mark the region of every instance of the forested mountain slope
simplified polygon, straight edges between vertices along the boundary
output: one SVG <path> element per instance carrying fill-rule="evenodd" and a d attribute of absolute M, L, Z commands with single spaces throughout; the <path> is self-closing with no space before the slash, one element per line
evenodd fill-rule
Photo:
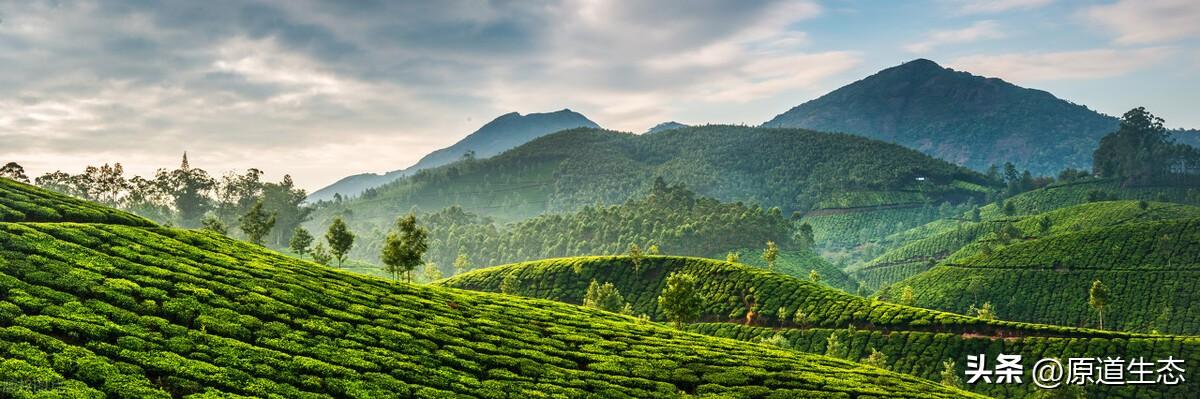
<path fill-rule="evenodd" d="M 457 204 L 466 211 L 507 223 L 550 212 L 568 212 L 599 204 L 616 204 L 647 194 L 658 176 L 670 184 L 682 184 L 700 195 L 728 202 L 739 201 L 781 208 L 783 215 L 829 208 L 839 213 L 847 209 L 858 212 L 982 198 L 991 183 L 982 175 L 901 147 L 850 135 L 830 134 L 794 129 L 766 129 L 731 126 L 706 126 L 674 129 L 644 136 L 592 129 L 577 129 L 549 135 L 490 159 L 461 162 L 422 172 L 380 188 L 377 194 L 326 206 L 315 213 L 309 229 L 322 232 L 335 216 L 342 216 L 355 231 L 386 231 L 397 217 L 411 211 L 430 212 Z M 819 237 L 852 235 L 818 229 Z M 829 229 L 857 229 L 861 226 L 829 224 Z M 909 227 L 928 221 L 924 218 L 909 222 Z"/>
<path fill-rule="evenodd" d="M 1106 328 L 1133 331 L 1158 331 L 1180 334 L 1197 334 L 1200 330 L 1200 298 L 1195 288 L 1200 284 L 1200 218 L 1134 223 L 1076 231 L 1030 240 L 1019 237 L 1008 243 L 988 241 L 974 243 L 963 248 L 930 270 L 895 284 L 878 295 L 895 298 L 900 287 L 912 286 L 916 305 L 952 311 L 964 311 L 972 304 L 992 303 L 1002 319 L 1076 326 L 1098 327 L 1100 314 L 1089 305 L 1089 290 L 1095 280 L 1101 281 L 1111 293 L 1103 315 Z"/>
<path fill-rule="evenodd" d="M 469 155 L 478 158 L 490 157 L 539 137 L 562 130 L 581 127 L 599 128 L 599 125 L 580 114 L 567 109 L 554 112 L 522 115 L 516 112 L 505 114 L 491 121 L 451 146 L 437 150 L 425 156 L 410 167 L 381 174 L 370 173 L 348 176 L 329 186 L 315 191 L 309 196 L 308 201 L 333 200 L 336 193 L 346 197 L 358 196 L 365 190 L 383 185 L 420 170 L 437 167 L 458 161 Z"/>
<path fill-rule="evenodd" d="M 874 351 L 882 352 L 881 367 L 939 381 L 946 360 L 956 362 L 955 374 L 964 373 L 966 356 L 983 353 L 993 358 L 999 353 L 1022 354 L 1028 363 L 1046 357 L 1064 358 L 1104 356 L 1182 358 L 1189 364 L 1200 361 L 1200 338 L 1151 336 L 980 319 L 860 298 L 798 279 L 730 263 L 693 258 L 647 257 L 635 268 L 630 257 L 555 259 L 495 267 L 473 272 L 439 282 L 439 284 L 475 290 L 498 291 L 508 284 L 511 293 L 580 304 L 591 282 L 612 283 L 633 311 L 661 320 L 662 314 L 656 299 L 670 273 L 686 273 L 697 277 L 697 291 L 702 299 L 700 318 L 707 321 L 686 326 L 690 330 L 718 336 L 771 344 L 795 350 L 863 361 Z M 1087 397 L 1102 398 L 1146 397 L 1151 398 L 1190 397 L 1200 393 L 1200 383 L 1189 381 L 1183 385 L 1133 386 L 1088 386 Z M 973 384 L 967 388 L 985 394 L 1011 398 L 1033 397 L 1038 390 L 1033 384 Z M 759 315 L 747 324 L 745 315 L 747 295 Z M 781 322 L 778 309 L 789 315 Z M 834 335 L 837 345 L 829 342 Z"/>
<path fill-rule="evenodd" d="M 912 377 L 834 359 L 688 333 L 623 316 L 548 301 L 401 284 L 341 272 L 207 232 L 109 224 L 0 222 L 0 371 L 0 375 L 29 383 L 4 387 L 7 398 L 78 397 L 157 398 L 186 397 L 502 397 L 506 395 L 577 397 L 590 393 L 611 397 L 677 397 L 688 395 L 819 397 L 962 397 L 968 394 Z"/>
<path fill-rule="evenodd" d="M 882 71 L 793 108 L 765 123 L 765 127 L 790 127 L 857 134 L 898 144 L 978 170 L 1008 162 L 1038 174 L 1053 174 L 1068 167 L 1090 169 L 1092 152 L 1103 135 L 1117 129 L 1118 119 L 1058 98 L 1048 92 L 1020 87 L 996 78 L 987 78 L 945 68 L 929 60 L 919 59 Z"/>

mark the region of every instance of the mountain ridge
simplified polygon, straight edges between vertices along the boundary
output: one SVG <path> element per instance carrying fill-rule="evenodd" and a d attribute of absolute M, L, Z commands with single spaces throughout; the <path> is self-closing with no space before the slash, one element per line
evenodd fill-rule
<path fill-rule="evenodd" d="M 600 126 L 583 115 L 567 108 L 557 111 L 522 115 L 518 112 L 510 112 L 499 116 L 450 146 L 436 150 L 426 155 L 414 164 L 406 168 L 390 171 L 382 174 L 364 173 L 345 177 L 328 186 L 315 191 L 308 198 L 309 202 L 334 199 L 336 193 L 344 197 L 354 197 L 368 189 L 380 186 L 418 171 L 448 164 L 460 160 L 469 153 L 478 158 L 490 157 L 544 135 L 563 130 L 580 127 L 590 127 L 599 128 Z"/>

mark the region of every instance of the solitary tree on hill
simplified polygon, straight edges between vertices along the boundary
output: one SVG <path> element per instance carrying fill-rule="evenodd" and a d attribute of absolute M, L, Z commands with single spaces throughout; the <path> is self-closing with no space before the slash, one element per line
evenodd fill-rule
<path fill-rule="evenodd" d="M 810 249 L 815 243 L 815 238 L 813 228 L 808 222 L 804 222 L 798 227 L 796 235 L 796 241 L 801 248 L 802 249 Z"/>
<path fill-rule="evenodd" d="M 332 255 L 338 262 L 338 267 L 342 267 L 348 253 L 353 246 L 355 239 L 355 235 L 350 231 L 340 216 L 333 220 L 325 235 L 326 242 L 329 244 L 329 250 Z"/>
<path fill-rule="evenodd" d="M 396 230 L 390 233 L 386 238 L 381 257 L 387 271 L 395 280 L 398 274 L 405 273 L 409 282 L 412 281 L 412 272 L 423 263 L 422 257 L 428 249 L 428 232 L 423 228 L 417 225 L 416 217 L 411 213 L 397 221 Z"/>
<path fill-rule="evenodd" d="M 628 248 L 628 255 L 634 267 L 634 271 L 636 272 L 640 271 L 640 267 L 642 262 L 644 258 L 644 254 L 638 245 L 634 243 L 631 243 Z"/>
<path fill-rule="evenodd" d="M 701 299 L 696 290 L 697 279 L 690 274 L 676 273 L 671 273 L 666 280 L 666 285 L 658 299 L 659 306 L 664 312 L 668 320 L 674 324 L 676 328 L 682 328 L 682 325 L 696 319 L 699 315 Z"/>
<path fill-rule="evenodd" d="M 733 251 L 731 251 L 727 253 L 726 257 L 726 261 L 732 263 L 740 263 L 740 257 L 738 253 Z"/>
<path fill-rule="evenodd" d="M 1104 329 L 1104 311 L 1110 299 L 1108 288 L 1099 280 L 1094 280 L 1089 291 L 1089 305 L 1096 310 L 1099 316 L 1099 321 L 1100 329 Z"/>
<path fill-rule="evenodd" d="M 819 283 L 821 280 L 821 276 L 819 272 L 814 269 L 810 269 L 809 277 L 810 281 L 814 282 L 815 283 Z"/>
<path fill-rule="evenodd" d="M 326 266 L 332 261 L 332 256 L 326 248 L 324 243 L 318 242 L 311 250 L 310 254 L 313 259 L 313 261 Z"/>
<path fill-rule="evenodd" d="M 766 244 L 766 248 L 762 255 L 763 260 L 767 263 L 768 270 L 775 270 L 775 263 L 777 259 L 779 254 L 779 250 L 776 244 L 772 241 L 768 241 Z"/>
<path fill-rule="evenodd" d="M 220 219 L 213 215 L 209 214 L 204 217 L 201 223 L 201 228 L 205 230 L 209 230 L 221 235 L 228 235 L 228 229 L 224 222 L 223 223 Z"/>
<path fill-rule="evenodd" d="M 626 304 L 623 297 L 610 281 L 600 285 L 594 278 L 590 283 L 583 300 L 583 306 L 599 309 L 611 312 L 618 312 L 622 310 Z"/>
<path fill-rule="evenodd" d="M 309 249 L 313 242 L 313 238 L 307 230 L 298 226 L 294 230 L 292 236 L 289 242 L 289 247 L 293 252 L 302 257 L 308 253 Z"/>
<path fill-rule="evenodd" d="M 263 208 L 263 204 L 261 200 L 257 200 L 247 213 L 238 218 L 241 229 L 246 235 L 250 242 L 261 246 L 264 238 L 274 226 L 276 222 L 276 214 L 266 212 Z"/>

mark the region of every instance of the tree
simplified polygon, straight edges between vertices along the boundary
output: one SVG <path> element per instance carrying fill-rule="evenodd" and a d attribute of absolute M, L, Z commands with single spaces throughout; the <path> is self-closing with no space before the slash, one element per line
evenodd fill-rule
<path fill-rule="evenodd" d="M 218 234 L 223 235 L 227 235 L 228 229 L 226 225 L 219 219 L 213 215 L 206 215 L 202 221 L 201 226 L 202 229 L 212 231 Z"/>
<path fill-rule="evenodd" d="M 313 238 L 307 230 L 297 225 L 294 230 L 291 238 L 289 242 L 289 247 L 293 252 L 302 257 L 308 253 L 309 249 L 313 242 Z"/>
<path fill-rule="evenodd" d="M 803 249 L 808 249 L 815 245 L 815 235 L 812 227 L 808 222 L 804 222 L 798 227 L 796 235 L 796 243 Z"/>
<path fill-rule="evenodd" d="M 444 277 L 439 266 L 436 263 L 430 262 L 424 264 L 422 271 L 422 276 L 426 283 L 430 283 L 441 279 Z"/>
<path fill-rule="evenodd" d="M 767 241 L 765 250 L 762 255 L 763 260 L 767 263 L 768 269 L 773 271 L 775 268 L 775 263 L 778 257 L 779 253 L 779 249 L 773 241 Z"/>
<path fill-rule="evenodd" d="M 831 332 L 827 339 L 827 344 L 825 352 L 825 355 L 835 357 L 842 357 L 842 351 L 843 346 L 840 342 L 837 332 Z"/>
<path fill-rule="evenodd" d="M 304 222 L 308 220 L 313 208 L 302 205 L 307 196 L 305 190 L 294 187 L 294 183 L 290 175 L 285 175 L 280 183 L 267 183 L 262 185 L 262 199 L 265 207 L 277 215 L 279 229 L 270 237 L 276 246 L 283 246 L 288 244 L 292 231 Z"/>
<path fill-rule="evenodd" d="M 1146 183 L 1155 178 L 1169 174 L 1171 164 L 1181 155 L 1189 155 L 1192 151 L 1187 151 L 1170 142 L 1170 134 L 1164 126 L 1164 121 L 1150 113 L 1143 107 L 1137 107 L 1127 112 L 1122 116 L 1118 130 L 1101 138 L 1099 145 L 1093 154 L 1093 167 L 1096 174 L 1103 177 L 1113 177 L 1121 179 L 1124 184 L 1137 184 Z"/>
<path fill-rule="evenodd" d="M 636 244 L 631 243 L 628 248 L 628 255 L 634 267 L 634 271 L 636 272 L 640 271 L 640 267 L 643 260 L 644 256 L 639 246 Z"/>
<path fill-rule="evenodd" d="M 682 325 L 696 319 L 699 315 L 701 303 L 701 298 L 696 291 L 697 280 L 693 275 L 674 272 L 667 277 L 666 285 L 658 299 L 658 304 L 665 314 L 668 321 L 672 322 L 677 328 L 682 328 Z"/>
<path fill-rule="evenodd" d="M 164 192 L 171 197 L 180 225 L 187 227 L 196 225 L 200 218 L 211 206 L 208 194 L 214 187 L 216 183 L 204 170 L 190 167 L 186 153 L 184 153 L 179 169 L 171 171 L 160 169 L 156 174 L 156 180 L 162 187 Z"/>
<path fill-rule="evenodd" d="M 469 259 L 467 255 L 460 253 L 456 258 L 453 264 L 454 271 L 455 275 L 461 274 L 471 269 L 472 266 Z"/>
<path fill-rule="evenodd" d="M 650 244 L 646 250 L 646 254 L 652 256 L 656 256 L 661 255 L 661 252 L 659 246 L 655 244 Z"/>
<path fill-rule="evenodd" d="M 422 257 L 428 249 L 428 231 L 417 225 L 416 216 L 411 213 L 397 220 L 395 231 L 388 234 L 382 252 L 382 260 L 387 271 L 396 279 L 397 274 L 405 272 L 408 276 L 408 282 L 412 281 L 411 272 L 423 263 Z"/>
<path fill-rule="evenodd" d="M 332 222 L 325 235 L 326 241 L 329 245 L 330 254 L 338 261 L 338 267 L 342 267 L 347 254 L 354 244 L 355 236 L 348 228 L 341 217 L 337 217 Z"/>
<path fill-rule="evenodd" d="M 1007 216 L 1014 216 L 1016 213 L 1016 209 L 1015 204 L 1010 199 L 1009 201 L 1005 201 L 1002 209 L 1003 213 Z"/>
<path fill-rule="evenodd" d="M 731 251 L 727 253 L 726 257 L 726 261 L 732 263 L 740 263 L 740 256 L 737 252 Z"/>
<path fill-rule="evenodd" d="M 963 388 L 963 383 L 958 373 L 955 362 L 952 360 L 947 360 L 943 362 L 943 369 L 940 374 L 940 381 L 942 385 L 959 389 Z"/>
<path fill-rule="evenodd" d="M 519 283 L 515 272 L 510 272 L 505 275 L 502 281 L 500 287 L 501 292 L 505 294 L 516 294 L 519 289 Z"/>
<path fill-rule="evenodd" d="M 810 281 L 814 282 L 815 283 L 819 283 L 821 280 L 821 275 L 814 269 L 810 269 L 809 277 Z"/>
<path fill-rule="evenodd" d="M 996 318 L 995 312 L 993 306 L 990 302 L 985 302 L 981 307 L 977 308 L 972 304 L 969 309 L 969 314 L 973 314 L 974 316 L 984 320 L 995 320 Z"/>
<path fill-rule="evenodd" d="M 866 357 L 862 359 L 861 363 L 867 364 L 879 368 L 887 368 L 887 356 L 882 352 L 877 350 L 873 347 L 870 347 L 870 354 Z"/>
<path fill-rule="evenodd" d="M 1038 218 L 1038 225 L 1039 231 L 1042 235 L 1049 233 L 1053 225 L 1052 220 L 1047 216 L 1042 216 Z"/>
<path fill-rule="evenodd" d="M 583 306 L 599 309 L 611 312 L 619 312 L 626 304 L 623 297 L 611 282 L 607 282 L 602 285 L 593 279 L 589 285 L 583 301 Z"/>
<path fill-rule="evenodd" d="M 310 253 L 314 261 L 320 264 L 324 265 L 328 265 L 332 260 L 332 256 L 326 248 L 324 243 L 319 242 L 315 245 Z"/>
<path fill-rule="evenodd" d="M 264 237 L 269 233 L 276 223 L 276 213 L 269 214 L 264 210 L 262 201 L 256 201 L 249 211 L 238 219 L 241 229 L 246 235 L 250 242 L 258 245 L 262 245 Z"/>
<path fill-rule="evenodd" d="M 1089 291 L 1089 305 L 1096 310 L 1099 316 L 1099 323 L 1100 329 L 1104 329 L 1104 311 L 1110 299 L 1108 288 L 1099 280 L 1094 280 Z"/>
<path fill-rule="evenodd" d="M 902 288 L 899 303 L 908 306 L 914 306 L 915 302 L 914 289 L 910 286 L 907 285 Z"/>
<path fill-rule="evenodd" d="M 26 175 L 23 167 L 15 162 L 9 162 L 2 167 L 0 167 L 0 178 L 5 178 L 24 183 L 29 183 L 29 179 Z"/>

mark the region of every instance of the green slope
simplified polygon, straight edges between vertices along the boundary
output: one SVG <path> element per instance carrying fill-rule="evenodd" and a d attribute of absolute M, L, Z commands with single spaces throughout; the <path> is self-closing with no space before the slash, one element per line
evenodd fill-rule
<path fill-rule="evenodd" d="M 1105 315 L 1106 327 L 1132 331 L 1158 330 L 1171 333 L 1194 334 L 1200 332 L 1200 307 L 1196 306 L 1200 299 L 1195 288 L 1200 284 L 1200 219 L 1189 219 L 1127 224 L 1059 234 L 1039 239 L 1015 241 L 1007 245 L 986 242 L 969 245 L 929 271 L 895 284 L 879 293 L 882 297 L 895 297 L 900 286 L 912 286 L 918 305 L 952 311 L 964 311 L 973 303 L 990 302 L 997 307 L 999 316 L 1006 319 L 1077 326 L 1096 326 L 1098 317 L 1088 305 L 1088 290 L 1093 280 L 1100 280 L 1110 287 L 1113 297 Z"/>
<path fill-rule="evenodd" d="M 990 321 L 944 312 L 900 305 L 864 298 L 809 281 L 740 264 L 701 258 L 653 256 L 643 259 L 635 271 L 630 257 L 584 257 L 552 259 L 492 267 L 462 274 L 436 283 L 440 285 L 479 291 L 499 292 L 506 277 L 518 287 L 514 294 L 580 304 L 590 281 L 611 282 L 631 305 L 635 314 L 645 314 L 655 320 L 665 319 L 656 301 L 670 273 L 679 272 L 694 275 L 701 284 L 697 291 L 704 299 L 701 314 L 701 321 L 744 321 L 747 311 L 744 299 L 752 293 L 759 316 L 753 324 L 771 326 L 793 326 L 792 317 L 782 323 L 776 316 L 781 307 L 794 314 L 797 309 L 808 316 L 801 324 L 806 327 L 848 327 L 937 331 L 988 335 L 1045 334 L 1072 336 L 1118 336 L 1122 334 L 1002 321 Z"/>
<path fill-rule="evenodd" d="M 852 293 L 857 292 L 859 283 L 853 278 L 836 265 L 832 264 L 811 250 L 782 250 L 778 256 L 774 271 L 778 273 L 802 279 L 809 279 L 812 271 L 817 271 L 821 283 Z M 763 249 L 744 249 L 736 251 L 739 257 L 739 262 L 747 265 L 766 269 L 768 265 L 762 258 Z"/>
<path fill-rule="evenodd" d="M 1200 207 L 1171 203 L 1148 202 L 1144 204 L 1133 200 L 1074 203 L 1072 196 L 1058 197 L 1059 191 L 1052 194 L 1036 190 L 1009 200 L 1026 204 L 1045 204 L 1041 206 L 1030 206 L 1030 209 L 1051 208 L 1051 203 L 1063 206 L 1038 214 L 1017 214 L 1006 216 L 992 211 L 994 205 L 982 208 L 989 217 L 976 222 L 963 218 L 952 220 L 942 219 L 888 238 L 896 246 L 880 256 L 851 270 L 852 275 L 873 291 L 929 269 L 937 262 L 946 258 L 972 243 L 996 241 L 996 231 L 1010 223 L 1022 232 L 1025 239 L 1031 239 L 1084 229 L 1140 222 L 1200 217 Z M 1138 197 L 1139 190 L 1123 189 L 1115 192 L 1122 192 L 1131 197 Z M 1041 225 L 1043 218 L 1049 222 L 1048 230 L 1043 231 Z M 1149 197 L 1149 191 L 1143 195 Z"/>
<path fill-rule="evenodd" d="M 135 398 L 204 397 L 372 398 L 391 397 L 673 397 L 686 395 L 734 397 L 961 397 L 966 394 L 915 378 L 821 356 L 807 355 L 683 332 L 635 319 L 549 301 L 393 283 L 330 269 L 207 232 L 107 224 L 1 222 L 0 229 L 0 376 L 2 396 L 18 398 L 84 397 Z"/>
<path fill-rule="evenodd" d="M 598 204 L 618 204 L 648 192 L 657 176 L 672 184 L 682 184 L 700 195 L 726 202 L 740 201 L 781 208 L 784 214 L 851 205 L 857 210 L 928 203 L 957 202 L 985 196 L 981 185 L 991 184 L 982 175 L 902 147 L 849 135 L 822 133 L 797 129 L 771 129 L 730 126 L 703 126 L 674 129 L 650 135 L 635 135 L 595 129 L 575 129 L 545 136 L 489 159 L 463 162 L 421 172 L 378 189 L 377 193 L 324 207 L 315 213 L 309 229 L 322 232 L 335 216 L 343 216 L 355 231 L 386 230 L 398 216 L 414 210 L 429 212 L 457 204 L 467 211 L 509 223 L 548 212 L 567 212 Z M 857 232 L 819 231 L 818 236 L 843 237 Z M 853 225 L 831 225 L 839 229 L 860 229 Z M 927 220 L 909 222 L 912 227 Z"/>
<path fill-rule="evenodd" d="M 128 213 L 116 210 L 75 198 L 54 193 L 5 178 L 0 178 L 0 222 L 59 222 L 63 221 L 118 224 L 136 226 L 150 226 L 154 225 L 151 221 Z"/>
<path fill-rule="evenodd" d="M 660 319 L 655 299 L 662 288 L 663 276 L 674 271 L 698 276 L 700 295 L 705 298 L 702 315 L 704 322 L 688 325 L 687 329 L 707 334 L 756 342 L 764 341 L 801 352 L 826 354 L 828 336 L 836 334 L 843 347 L 830 355 L 858 361 L 868 356 L 872 348 L 884 352 L 888 369 L 938 381 L 945 360 L 955 361 L 961 376 L 968 354 L 1021 353 L 1029 364 L 1043 357 L 1130 356 L 1186 358 L 1188 363 L 1200 361 L 1199 338 L 1149 336 L 998 321 L 990 321 L 859 298 L 790 277 L 735 264 L 692 258 L 650 257 L 634 272 L 628 258 L 582 258 L 556 259 L 494 267 L 443 280 L 439 284 L 481 291 L 496 290 L 508 275 L 518 294 L 579 304 L 589 281 L 612 282 L 636 311 Z M 1190 382 L 1180 386 L 1090 388 L 1089 397 L 1105 398 L 1140 397 L 1165 398 L 1188 397 L 1200 394 L 1200 383 Z M 766 315 L 751 326 L 739 324 L 745 320 L 735 316 L 742 306 L 740 295 L 755 286 L 760 308 Z M 1013 398 L 1027 397 L 1037 390 L 1032 384 L 1010 386 L 979 384 L 968 388 L 980 393 Z M 802 323 L 773 321 L 770 310 L 781 306 L 809 314 L 808 320 Z"/>

